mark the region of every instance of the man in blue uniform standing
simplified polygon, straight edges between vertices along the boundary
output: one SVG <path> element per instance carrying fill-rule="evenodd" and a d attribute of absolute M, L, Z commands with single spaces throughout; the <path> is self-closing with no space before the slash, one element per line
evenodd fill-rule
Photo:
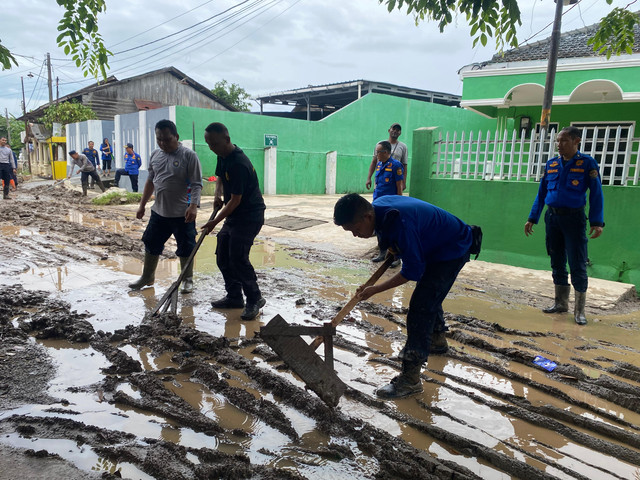
<path fill-rule="evenodd" d="M 584 326 L 587 322 L 584 310 L 588 285 L 587 266 L 587 244 L 585 206 L 587 188 L 589 192 L 589 204 L 590 238 L 595 239 L 601 235 L 604 227 L 603 214 L 603 196 L 598 164 L 595 159 L 578 151 L 582 133 L 575 127 L 566 127 L 559 132 L 557 139 L 559 156 L 553 158 L 546 163 L 544 173 L 540 183 L 538 193 L 524 228 L 525 236 L 533 234 L 533 225 L 538 223 L 543 207 L 547 205 L 545 216 L 546 238 L 547 251 L 550 256 L 553 280 L 555 287 L 555 303 L 550 307 L 542 310 L 546 313 L 556 313 L 567 312 L 570 290 L 566 265 L 568 261 L 575 293 L 574 319 L 577 324 Z"/>
<path fill-rule="evenodd" d="M 377 235 L 383 246 L 401 258 L 403 262 L 402 270 L 392 277 L 376 285 L 358 288 L 357 292 L 359 300 L 365 300 L 378 293 L 394 288 L 411 280 L 417 282 L 411 298 L 407 318 L 407 342 L 398 356 L 402 361 L 402 373 L 393 379 L 390 384 L 378 389 L 375 393 L 382 398 L 399 398 L 422 391 L 420 376 L 421 367 L 430 354 L 441 353 L 447 350 L 444 317 L 442 303 L 456 279 L 458 274 L 468 260 L 473 237 L 471 227 L 453 215 L 433 205 L 411 197 L 392 195 L 383 196 L 370 203 L 358 194 L 349 194 L 339 199 L 334 208 L 334 223 L 357 237 L 368 238 Z"/>
<path fill-rule="evenodd" d="M 89 161 L 95 168 L 100 169 L 100 164 L 98 151 L 94 148 L 94 144 L 93 140 L 88 142 L 88 147 L 83 150 L 82 154 L 86 156 Z M 95 180 L 93 176 L 91 176 L 90 188 L 93 189 L 95 188 Z"/>
<path fill-rule="evenodd" d="M 205 128 L 205 140 L 211 151 L 217 155 L 216 175 L 217 179 L 214 206 L 223 206 L 214 219 L 206 223 L 201 229 L 210 233 L 222 220 L 226 220 L 217 237 L 216 259 L 225 283 L 226 296 L 211 303 L 214 308 L 244 308 L 241 314 L 242 320 L 253 320 L 267 302 L 261 295 L 254 269 L 250 262 L 249 255 L 254 240 L 264 224 L 265 204 L 260 190 L 256 172 L 250 160 L 239 147 L 231 143 L 229 133 L 225 125 L 215 122 Z M 246 306 L 242 293 L 246 296 Z"/>
<path fill-rule="evenodd" d="M 124 156 L 124 161 L 125 165 L 124 168 L 116 169 L 114 183 L 117 188 L 122 175 L 129 176 L 133 192 L 138 192 L 138 184 L 139 170 L 142 165 L 141 157 L 134 150 L 133 143 L 127 143 L 126 148 L 126 152 Z"/>
<path fill-rule="evenodd" d="M 401 163 L 391 156 L 391 144 L 387 141 L 381 141 L 376 145 L 375 154 L 378 160 L 375 171 L 375 184 L 373 196 L 373 200 L 386 195 L 402 195 L 404 174 L 404 169 Z M 382 248 L 379 241 L 379 255 L 371 260 L 375 262 L 383 261 L 387 253 L 387 248 Z M 400 259 L 395 259 L 391 266 L 393 268 L 397 267 L 400 263 Z"/>

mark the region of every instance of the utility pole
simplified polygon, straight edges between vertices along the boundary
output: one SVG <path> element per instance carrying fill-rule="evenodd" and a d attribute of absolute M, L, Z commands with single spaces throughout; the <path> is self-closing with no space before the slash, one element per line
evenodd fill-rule
<path fill-rule="evenodd" d="M 548 133 L 552 103 L 555 81 L 557 63 L 557 59 L 561 29 L 562 15 L 563 6 L 576 3 L 579 0 L 555 0 L 556 6 L 555 15 L 551 39 L 546 78 L 543 103 L 540 124 L 540 129 Z"/>
<path fill-rule="evenodd" d="M 21 75 L 22 95 L 22 100 L 23 114 L 25 121 L 25 148 L 28 162 L 29 170 L 30 175 L 32 175 L 31 161 L 30 157 L 29 144 L 28 137 L 29 139 L 29 134 L 28 121 L 26 117 L 26 105 L 24 87 L 24 81 Z"/>
<path fill-rule="evenodd" d="M 51 62 L 50 55 L 48 52 L 46 55 L 47 68 L 48 76 L 48 85 L 49 101 L 49 105 L 52 105 L 53 101 L 52 82 L 52 77 Z"/>
<path fill-rule="evenodd" d="M 11 140 L 10 123 L 8 113 L 8 111 L 6 107 L 5 109 L 6 122 L 7 130 L 7 139 L 9 143 L 10 146 L 11 144 Z"/>

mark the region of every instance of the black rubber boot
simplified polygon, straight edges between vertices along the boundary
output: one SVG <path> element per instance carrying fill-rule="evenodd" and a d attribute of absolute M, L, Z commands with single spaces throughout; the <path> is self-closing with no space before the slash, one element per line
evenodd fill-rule
<path fill-rule="evenodd" d="M 421 393 L 423 389 L 420 377 L 420 373 L 422 366 L 422 362 L 419 363 L 403 361 L 401 374 L 393 378 L 389 384 L 376 390 L 376 395 L 381 398 L 386 399 L 393 399 L 406 397 L 414 394 Z"/>
<path fill-rule="evenodd" d="M 252 320 L 258 316 L 262 307 L 266 304 L 266 300 L 262 297 L 259 297 L 258 301 L 252 302 L 247 301 L 247 304 L 243 311 L 241 315 L 241 320 Z"/>
<path fill-rule="evenodd" d="M 571 287 L 570 285 L 555 285 L 555 300 L 553 306 L 548 307 L 541 310 L 545 313 L 563 313 L 568 311 L 569 295 L 570 295 Z"/>
<path fill-rule="evenodd" d="M 237 298 L 233 297 L 226 296 L 220 299 L 212 301 L 211 304 L 213 308 L 222 309 L 228 309 L 243 308 L 245 304 L 244 300 L 241 296 Z"/>
<path fill-rule="evenodd" d="M 134 282 L 129 284 L 129 288 L 134 290 L 138 290 L 148 285 L 152 285 L 155 280 L 155 273 L 159 259 L 159 255 L 152 255 L 146 251 L 145 254 L 143 270 L 142 276 L 138 280 Z"/>
<path fill-rule="evenodd" d="M 184 294 L 188 294 L 193 292 L 193 260 L 187 268 L 185 276 L 183 280 L 180 292 Z M 181 272 L 185 271 L 183 266 L 187 263 L 188 257 L 179 257 L 181 268 Z"/>
<path fill-rule="evenodd" d="M 380 251 L 378 255 L 376 257 L 372 258 L 372 261 L 378 263 L 376 262 L 381 262 L 385 260 L 386 256 L 386 250 L 384 251 Z"/>
<path fill-rule="evenodd" d="M 431 344 L 429 354 L 445 354 L 448 350 L 448 343 L 446 337 L 446 331 L 440 332 L 434 332 L 432 336 Z"/>
<path fill-rule="evenodd" d="M 99 187 L 103 193 L 107 190 L 106 189 L 102 181 L 99 178 L 97 183 Z"/>
<path fill-rule="evenodd" d="M 88 186 L 88 184 L 84 183 L 82 185 L 83 196 L 87 196 Z"/>
<path fill-rule="evenodd" d="M 587 321 L 584 310 L 586 301 L 586 292 L 581 292 L 575 291 L 574 317 L 576 324 L 581 325 L 586 325 Z"/>

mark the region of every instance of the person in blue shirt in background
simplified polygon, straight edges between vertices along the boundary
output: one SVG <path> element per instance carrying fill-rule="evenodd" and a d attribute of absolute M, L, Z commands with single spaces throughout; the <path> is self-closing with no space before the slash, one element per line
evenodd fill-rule
<path fill-rule="evenodd" d="M 375 154 L 378 159 L 375 171 L 375 184 L 373 196 L 373 200 L 386 195 L 402 195 L 404 175 L 404 169 L 402 164 L 396 159 L 391 156 L 391 143 L 387 141 L 381 141 L 376 145 Z M 379 255 L 371 260 L 374 262 L 379 262 L 384 260 L 387 253 L 387 249 L 382 247 L 379 240 Z M 400 259 L 396 258 L 391 265 L 392 269 L 396 267 L 400 264 Z"/>
<path fill-rule="evenodd" d="M 106 177 L 111 173 L 111 166 L 113 158 L 113 154 L 110 143 L 108 138 L 104 137 L 102 145 L 101 143 L 100 149 L 102 153 L 102 164 L 103 173 Z"/>
<path fill-rule="evenodd" d="M 402 267 L 400 272 L 376 285 L 358 288 L 357 295 L 360 300 L 365 300 L 376 294 L 399 286 L 411 280 L 417 282 L 411 298 L 407 315 L 407 341 L 398 356 L 402 361 L 402 373 L 393 379 L 390 384 L 378 389 L 375 393 L 382 398 L 399 398 L 423 391 L 419 375 L 423 364 L 430 354 L 443 353 L 448 349 L 442 303 L 456 279 L 458 274 L 470 257 L 470 249 L 473 237 L 471 227 L 453 215 L 433 205 L 414 198 L 396 195 L 388 195 L 377 198 L 371 203 L 357 194 L 348 194 L 339 199 L 334 208 L 334 223 L 357 237 L 368 238 L 377 235 L 383 246 L 402 259 Z"/>
<path fill-rule="evenodd" d="M 118 187 L 120 179 L 122 175 L 129 176 L 133 192 L 138 192 L 138 184 L 139 170 L 142 165 L 141 157 L 134 151 L 133 143 L 127 143 L 126 148 L 126 153 L 124 157 L 124 161 L 125 165 L 124 168 L 116 169 L 114 182 L 116 187 Z"/>
<path fill-rule="evenodd" d="M 598 164 L 595 159 L 578 151 L 582 133 L 577 127 L 565 127 L 559 133 L 557 139 L 559 156 L 553 158 L 546 163 L 544 173 L 540 183 L 538 193 L 524 228 L 525 236 L 533 234 L 533 225 L 538 223 L 543 207 L 547 205 L 545 216 L 546 238 L 546 247 L 551 261 L 552 275 L 555 288 L 555 300 L 553 305 L 542 310 L 546 313 L 558 313 L 567 312 L 571 286 L 569 285 L 566 265 L 568 260 L 572 281 L 575 291 L 574 319 L 577 324 L 584 326 L 587 322 L 584 311 L 588 284 L 587 267 L 588 260 L 585 210 L 587 189 L 589 189 L 589 204 L 590 238 L 595 239 L 601 235 L 604 227 L 603 214 L 604 202 Z"/>
<path fill-rule="evenodd" d="M 100 171 L 100 166 L 99 155 L 98 151 L 94 148 L 94 144 L 93 140 L 88 142 L 88 147 L 83 150 L 81 154 L 85 155 L 92 165 Z M 92 176 L 91 179 L 89 188 L 94 189 L 95 187 L 95 180 Z"/>

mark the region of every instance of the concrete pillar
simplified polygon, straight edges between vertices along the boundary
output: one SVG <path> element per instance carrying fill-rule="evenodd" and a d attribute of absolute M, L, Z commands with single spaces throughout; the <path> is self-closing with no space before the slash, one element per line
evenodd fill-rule
<path fill-rule="evenodd" d="M 112 148 L 114 152 L 114 160 L 113 171 L 117 168 L 122 168 L 124 165 L 123 159 L 124 155 L 124 148 L 122 131 L 121 120 L 121 116 L 117 114 L 114 118 L 114 129 L 115 133 L 114 144 Z"/>
<path fill-rule="evenodd" d="M 336 193 L 336 187 L 337 165 L 337 151 L 331 151 L 326 154 L 326 171 L 325 190 L 325 194 L 332 195 Z"/>
<path fill-rule="evenodd" d="M 268 147 L 264 149 L 264 193 L 267 195 L 276 195 L 276 183 L 277 147 Z"/>
<path fill-rule="evenodd" d="M 437 151 L 435 143 L 437 139 L 438 127 L 423 127 L 413 131 L 412 158 L 409 180 L 409 188 L 411 196 L 428 202 L 431 191 L 431 180 L 435 157 L 434 156 Z"/>
<path fill-rule="evenodd" d="M 139 113 L 138 140 L 136 146 L 134 143 L 134 150 L 140 155 L 142 162 L 142 169 L 148 169 L 148 157 L 151 151 L 148 144 L 149 140 L 147 134 L 147 111 L 142 109 Z"/>

